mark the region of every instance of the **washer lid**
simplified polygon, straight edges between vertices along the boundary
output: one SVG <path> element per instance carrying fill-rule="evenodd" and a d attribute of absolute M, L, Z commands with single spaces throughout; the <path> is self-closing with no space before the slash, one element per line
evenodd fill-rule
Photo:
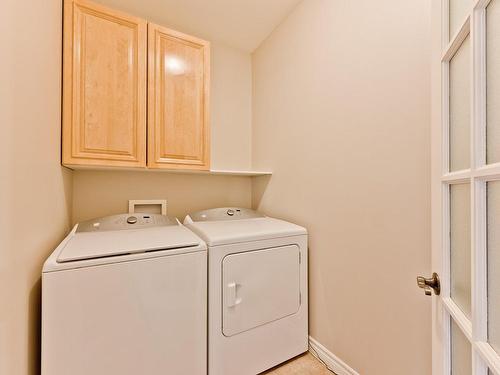
<path fill-rule="evenodd" d="M 145 252 L 173 249 L 197 247 L 201 242 L 193 233 L 183 226 L 179 225 L 167 225 L 165 226 L 154 226 L 135 229 L 123 230 L 108 230 L 104 231 L 80 232 L 76 231 L 72 237 L 67 241 L 64 247 L 60 252 L 57 258 L 58 263 L 101 258 Z"/>
<path fill-rule="evenodd" d="M 267 217 L 261 218 L 246 219 L 226 221 L 213 221 L 193 222 L 186 225 L 203 239 L 208 245 L 213 246 L 235 243 L 252 241 L 307 234 L 307 229 L 288 222 Z"/>

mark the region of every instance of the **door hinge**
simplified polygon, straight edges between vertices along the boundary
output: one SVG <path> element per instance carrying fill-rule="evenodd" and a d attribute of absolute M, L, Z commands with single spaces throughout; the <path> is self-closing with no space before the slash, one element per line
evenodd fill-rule
<path fill-rule="evenodd" d="M 301 264 L 301 252 L 299 252 L 299 264 Z"/>
<path fill-rule="evenodd" d="M 299 292 L 299 305 L 301 305 L 301 292 Z"/>

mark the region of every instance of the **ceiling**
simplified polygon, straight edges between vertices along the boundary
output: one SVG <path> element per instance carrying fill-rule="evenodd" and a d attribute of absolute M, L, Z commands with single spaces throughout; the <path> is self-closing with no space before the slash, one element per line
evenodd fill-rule
<path fill-rule="evenodd" d="M 250 52 L 256 49 L 293 9 L 302 0 L 96 0 L 99 2 L 143 17 L 151 21 L 197 36 L 214 41 L 218 41 L 233 47 Z"/>

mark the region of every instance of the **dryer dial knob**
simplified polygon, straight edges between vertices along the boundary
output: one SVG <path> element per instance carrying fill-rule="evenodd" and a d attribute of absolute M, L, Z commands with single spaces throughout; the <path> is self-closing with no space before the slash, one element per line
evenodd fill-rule
<path fill-rule="evenodd" d="M 131 216 L 127 218 L 127 223 L 129 224 L 133 224 L 137 223 L 138 220 L 137 217 L 133 216 Z"/>

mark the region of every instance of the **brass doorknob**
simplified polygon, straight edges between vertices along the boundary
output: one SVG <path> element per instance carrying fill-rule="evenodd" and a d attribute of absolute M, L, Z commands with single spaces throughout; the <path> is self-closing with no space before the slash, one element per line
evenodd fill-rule
<path fill-rule="evenodd" d="M 417 277 L 417 283 L 418 287 L 424 289 L 424 291 L 425 295 L 429 296 L 433 295 L 431 290 L 433 290 L 435 295 L 439 295 L 440 293 L 440 280 L 438 274 L 434 272 L 431 278 L 427 278 L 420 276 Z"/>

